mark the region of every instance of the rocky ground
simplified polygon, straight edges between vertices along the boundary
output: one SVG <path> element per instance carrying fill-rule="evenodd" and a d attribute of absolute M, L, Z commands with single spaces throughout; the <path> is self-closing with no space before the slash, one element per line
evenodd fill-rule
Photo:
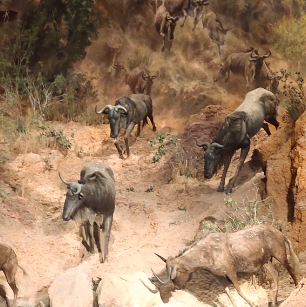
<path fill-rule="evenodd" d="M 20 271 L 17 275 L 17 282 L 20 288 L 18 306 L 31 307 L 42 301 L 47 304 L 47 289 L 57 275 L 85 260 L 90 264 L 95 281 L 109 273 L 125 273 L 137 271 L 145 272 L 148 277 L 152 276 L 151 268 L 161 274 L 165 265 L 153 252 L 159 253 L 165 257 L 176 255 L 193 241 L 204 218 L 220 220 L 232 209 L 225 201 L 226 194 L 216 192 L 220 175 L 210 180 L 204 180 L 201 167 L 193 178 L 179 174 L 178 165 L 173 163 L 173 157 L 178 148 L 174 141 L 182 130 L 175 120 L 165 125 L 157 118 L 158 131 L 165 137 L 165 154 L 155 164 L 151 160 L 156 158 L 159 144 L 157 136 L 149 127 L 145 127 L 139 139 L 130 137 L 131 155 L 128 159 L 120 160 L 112 141 L 109 137 L 109 126 L 106 124 L 94 127 L 85 127 L 72 122 L 63 126 L 64 133 L 70 138 L 73 146 L 65 155 L 55 148 L 42 149 L 35 153 L 22 154 L 9 158 L 2 168 L 0 210 L 0 241 L 12 246 L 18 255 L 19 261 L 29 274 L 29 278 L 23 278 Z M 61 217 L 66 190 L 65 186 L 58 177 L 58 171 L 67 181 L 78 180 L 80 170 L 85 163 L 92 161 L 104 161 L 114 170 L 117 188 L 116 207 L 109 251 L 109 261 L 103 264 L 99 263 L 98 254 L 89 255 L 81 244 L 78 234 L 78 224 L 72 221 L 64 222 Z M 231 306 L 215 278 L 204 272 L 198 272 L 188 284 L 187 291 L 198 300 L 199 306 Z M 262 190 L 263 172 L 255 173 L 246 168 L 242 175 L 237 187 L 230 196 L 242 209 L 248 201 L 257 198 L 254 183 L 258 185 L 260 194 Z M 288 274 L 281 270 L 279 297 L 280 302 L 287 298 L 294 286 Z M 12 300 L 12 293 L 1 272 L 0 283 Z M 260 132 L 254 139 L 253 145 L 266 138 L 266 134 Z M 190 297 L 182 295 L 180 300 L 190 307 Z M 162 297 L 166 303 L 169 299 L 170 291 L 162 291 Z M 306 260 L 304 253 L 299 253 L 303 270 Z M 233 173 L 238 156 L 235 156 L 229 175 Z M 4 152 L 7 145 L 3 140 L 1 146 Z M 55 123 L 48 123 L 56 128 L 60 126 Z M 175 291 L 173 295 L 178 295 L 183 291 Z M 148 145 L 155 140 L 155 146 Z M 271 293 L 267 289 L 270 302 Z M 0 306 L 6 305 L 0 301 Z"/>

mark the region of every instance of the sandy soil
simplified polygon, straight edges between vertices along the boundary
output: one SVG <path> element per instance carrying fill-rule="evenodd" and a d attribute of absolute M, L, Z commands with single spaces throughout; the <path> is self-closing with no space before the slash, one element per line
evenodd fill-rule
<path fill-rule="evenodd" d="M 14 248 L 19 258 L 19 262 L 29 272 L 29 279 L 23 278 L 19 271 L 17 278 L 20 289 L 18 306 L 29 307 L 35 306 L 40 300 L 47 302 L 47 289 L 57 275 L 85 260 L 89 262 L 95 281 L 110 272 L 121 273 L 144 271 L 148 277 L 152 276 L 151 267 L 161 274 L 165 264 L 153 254 L 158 253 L 165 257 L 174 256 L 192 242 L 198 231 L 199 223 L 210 216 L 221 220 L 225 211 L 231 209 L 224 202 L 225 195 L 216 191 L 218 184 L 218 176 L 210 180 L 187 178 L 183 176 L 175 177 L 169 161 L 175 150 L 175 145 L 166 146 L 166 154 L 156 163 L 151 163 L 155 152 L 147 143 L 156 137 L 149 126 L 145 127 L 140 138 L 136 142 L 134 136 L 130 137 L 131 155 L 127 160 L 120 160 L 115 147 L 109 137 L 109 128 L 107 124 L 95 127 L 82 127 L 75 123 L 69 123 L 63 127 L 66 135 L 70 136 L 73 146 L 66 156 L 55 149 L 43 150 L 38 154 L 20 154 L 5 165 L 0 183 L 0 190 L 2 197 L 0 201 L 0 239 Z M 82 247 L 78 234 L 78 224 L 72 221 L 64 222 L 61 216 L 66 190 L 65 186 L 58 177 L 58 171 L 67 181 L 78 180 L 81 166 L 90 161 L 104 161 L 114 170 L 117 188 L 116 207 L 109 251 L 109 261 L 103 264 L 99 263 L 98 254 L 90 255 Z M 214 278 L 204 272 L 195 275 L 188 285 L 187 290 L 201 302 L 199 306 L 230 306 L 229 302 L 222 303 L 220 297 L 223 291 Z M 250 180 L 239 185 L 230 196 L 238 202 L 246 196 L 250 198 L 254 197 L 254 182 L 260 182 L 263 175 L 259 173 Z M 279 301 L 283 301 L 294 288 L 288 274 L 281 272 Z M 158 130 L 164 134 L 177 135 L 178 129 L 163 125 L 157 120 Z M 0 272 L 0 285 L 3 285 L 11 300 L 12 292 L 5 281 L 4 276 Z M 169 298 L 170 292 L 165 291 L 163 298 L 166 302 Z M 185 306 L 191 306 L 186 298 Z"/>

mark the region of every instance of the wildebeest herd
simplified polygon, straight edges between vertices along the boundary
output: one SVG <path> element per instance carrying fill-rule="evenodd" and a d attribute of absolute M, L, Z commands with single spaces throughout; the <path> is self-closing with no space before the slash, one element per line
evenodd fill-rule
<path fill-rule="evenodd" d="M 296 286 L 299 269 L 299 261 L 288 238 L 272 226 L 260 225 L 233 233 L 208 233 L 177 256 L 167 258 L 157 255 L 165 262 L 168 276 L 165 281 L 161 280 L 153 270 L 153 275 L 162 284 L 172 281 L 176 288 L 183 288 L 190 279 L 192 272 L 201 268 L 211 272 L 222 284 L 233 306 L 237 306 L 227 287 L 232 283 L 239 294 L 251 307 L 256 307 L 241 290 L 238 281 L 237 273 L 256 274 L 264 267 L 271 273 L 275 284 L 272 306 L 277 305 L 278 281 L 278 273 L 271 262 L 273 257 L 286 268 Z M 283 77 L 272 72 L 265 60 L 271 55 L 270 51 L 260 56 L 256 49 L 252 48 L 238 53 L 230 54 L 223 63 L 215 82 L 224 77 L 228 82 L 230 72 L 244 76 L 248 93 L 240 106 L 226 117 L 215 138 L 210 142 L 201 143 L 197 139 L 194 144 L 204 149 L 204 177 L 209 180 L 223 165 L 223 173 L 218 188 L 219 192 L 231 193 L 250 148 L 251 139 L 262 127 L 270 136 L 269 123 L 277 129 L 279 124 L 276 118 L 279 101 L 277 94 L 278 81 Z M 70 182 L 58 175 L 67 188 L 66 196 L 62 216 L 63 220 L 79 219 L 81 221 L 80 234 L 83 244 L 89 252 L 94 253 L 95 244 L 100 254 L 100 261 L 105 262 L 108 258 L 108 248 L 115 207 L 116 186 L 114 173 L 111 167 L 101 162 L 92 161 L 82 168 L 79 180 Z M 146 68 L 136 67 L 126 74 L 125 82 L 134 94 L 117 98 L 114 105 L 108 104 L 99 109 L 95 106 L 95 114 L 107 114 L 110 127 L 110 137 L 114 139 L 115 146 L 121 159 L 130 157 L 129 136 L 137 124 L 137 137 L 148 122 L 148 117 L 155 133 L 156 127 L 153 116 L 153 105 L 151 94 L 153 80 L 159 76 L 158 70 L 153 76 Z M 194 17 L 193 31 L 201 19 L 203 28 L 207 28 L 210 37 L 218 46 L 218 53 L 221 54 L 220 46 L 224 44 L 224 36 L 231 27 L 224 28 L 220 19 L 213 11 L 204 12 L 204 7 L 208 5 L 208 0 L 165 0 L 156 6 L 155 27 L 164 40 L 162 51 L 165 47 L 165 39 L 169 34 L 169 40 L 173 40 L 176 23 L 179 18 L 184 18 L 183 26 L 188 16 Z M 16 253 L 9 247 L 0 243 L 0 267 L 14 293 L 13 307 L 15 306 L 18 293 L 15 279 L 18 263 Z M 225 186 L 226 175 L 233 155 L 237 149 L 241 150 L 240 158 L 234 175 Z M 119 134 L 121 129 L 126 131 L 124 137 L 125 149 L 121 148 L 118 141 Z M 125 64 L 114 61 L 114 69 L 120 70 L 125 68 Z M 96 215 L 104 216 L 100 226 L 97 221 Z M 253 84 L 256 89 L 249 91 Z M 104 235 L 100 236 L 101 230 Z"/>

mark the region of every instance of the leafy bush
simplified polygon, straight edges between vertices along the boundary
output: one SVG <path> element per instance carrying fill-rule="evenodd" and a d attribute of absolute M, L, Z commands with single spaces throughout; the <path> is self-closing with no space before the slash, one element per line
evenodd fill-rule
<path fill-rule="evenodd" d="M 270 196 L 266 199 L 260 199 L 258 186 L 254 184 L 255 198 L 251 199 L 247 196 L 242 199 L 241 203 L 239 203 L 227 195 L 224 200 L 226 205 L 230 206 L 230 211 L 224 212 L 225 216 L 225 220 L 221 222 L 217 222 L 209 220 L 204 220 L 201 224 L 201 230 L 205 232 L 206 230 L 221 232 L 233 232 L 256 225 L 261 224 L 273 224 L 274 220 L 271 207 L 271 203 L 273 200 Z"/>
<path fill-rule="evenodd" d="M 152 162 L 155 163 L 159 161 L 162 157 L 162 156 L 166 154 L 166 146 L 171 144 L 175 146 L 176 146 L 178 141 L 177 137 L 173 136 L 169 135 L 171 134 L 164 135 L 160 132 L 158 132 L 156 138 L 152 140 L 149 141 L 149 146 L 152 148 L 156 149 L 156 150 L 152 158 Z"/>
<path fill-rule="evenodd" d="M 305 111 L 306 105 L 306 96 L 304 92 L 303 87 L 305 83 L 304 79 L 299 71 L 294 74 L 285 70 L 281 70 L 284 76 L 283 79 L 283 94 L 287 97 L 285 102 L 287 111 L 295 122 L 301 114 Z"/>
<path fill-rule="evenodd" d="M 40 126 L 41 129 L 45 130 L 45 131 L 41 133 L 41 136 L 45 137 L 46 141 L 46 146 L 50 148 L 58 148 L 62 153 L 66 154 L 69 149 L 70 149 L 72 145 L 70 141 L 64 133 L 62 129 L 57 130 L 51 127 Z"/>

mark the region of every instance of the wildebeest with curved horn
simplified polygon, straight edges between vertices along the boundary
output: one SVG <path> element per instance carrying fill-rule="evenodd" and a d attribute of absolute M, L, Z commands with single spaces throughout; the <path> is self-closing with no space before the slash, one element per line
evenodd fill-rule
<path fill-rule="evenodd" d="M 233 53 L 229 55 L 221 66 L 218 76 L 214 80 L 216 83 L 221 77 L 225 77 L 225 82 L 229 81 L 230 72 L 240 75 L 244 76 L 246 83 L 246 89 L 249 90 L 251 85 L 253 85 L 254 80 L 260 77 L 260 73 L 265 59 L 271 55 L 271 51 L 268 51 L 268 53 L 261 56 L 259 55 L 257 50 L 251 47 L 250 49 L 239 53 Z"/>
<path fill-rule="evenodd" d="M 130 96 L 132 97 L 123 96 L 117 99 L 114 106 L 110 105 L 106 105 L 99 112 L 96 105 L 95 110 L 96 114 L 107 114 L 109 121 L 111 130 L 110 133 L 110 137 L 114 138 L 114 143 L 117 149 L 119 154 L 119 158 L 123 159 L 123 151 L 120 146 L 118 142 L 118 138 L 119 134 L 121 128 L 126 130 L 124 137 L 125 144 L 127 157 L 130 155 L 130 151 L 128 141 L 129 136 L 132 131 L 137 124 L 138 126 L 136 136 L 137 138 L 140 134 L 140 125 L 143 120 L 142 127 L 147 123 L 147 117 L 149 117 L 153 126 L 153 131 L 157 131 L 155 125 L 153 118 L 153 109 L 152 100 L 150 96 L 143 94 L 135 94 Z"/>
<path fill-rule="evenodd" d="M 258 88 L 246 94 L 244 101 L 236 110 L 227 116 L 217 135 L 212 142 L 207 142 L 200 144 L 196 141 L 197 145 L 203 148 L 204 152 L 204 177 L 210 179 L 218 170 L 224 164 L 224 169 L 218 189 L 219 192 L 226 191 L 226 193 L 231 193 L 238 175 L 242 167 L 250 148 L 250 139 L 263 127 L 269 136 L 271 134 L 268 125 L 263 121 L 266 121 L 277 128 L 280 125 L 276 119 L 278 102 L 280 102 L 273 93 L 262 88 Z M 230 180 L 226 188 L 224 187 L 226 174 L 230 164 L 233 154 L 237 149 L 241 149 L 241 153 L 235 174 Z"/>
<path fill-rule="evenodd" d="M 272 307 L 277 303 L 278 281 L 278 273 L 274 267 L 270 262 L 271 258 L 278 260 L 287 270 L 296 285 L 298 284 L 297 280 L 297 276 L 299 269 L 299 261 L 293 249 L 292 243 L 283 233 L 271 226 L 267 225 L 256 225 L 249 228 L 238 231 L 234 233 L 208 233 L 189 247 L 176 257 L 170 257 L 167 259 L 157 254 L 166 264 L 166 268 L 168 273 L 168 277 L 166 281 L 162 281 L 152 269 L 152 271 L 156 279 L 163 284 L 172 281 L 175 287 L 178 289 L 184 288 L 186 284 L 191 278 L 191 273 L 201 268 L 208 271 L 215 276 L 224 287 L 226 293 L 234 307 L 237 307 L 227 287 L 232 283 L 240 296 L 252 307 L 257 307 L 242 292 L 238 282 L 237 273 L 252 274 L 257 274 L 264 265 L 267 269 L 271 270 L 275 285 Z M 286 247 L 288 247 L 291 263 L 289 263 Z"/>
<path fill-rule="evenodd" d="M 116 191 L 114 174 L 111 168 L 107 165 L 101 162 L 92 162 L 85 165 L 80 172 L 80 180 L 76 182 L 68 182 L 63 179 L 59 172 L 59 176 L 62 181 L 67 187 L 67 191 L 62 216 L 62 217 L 66 222 L 80 215 L 83 223 L 81 226 L 85 232 L 81 232 L 84 246 L 92 253 L 94 252 L 94 244 L 95 240 L 94 235 L 94 228 L 95 218 L 97 214 L 103 214 L 103 221 L 100 227 L 104 233 L 104 242 L 103 253 L 102 251 L 100 237 L 100 231 L 98 231 L 97 245 L 100 255 L 100 262 L 106 262 L 108 255 L 108 247 L 113 218 L 113 214 L 115 209 L 115 197 Z M 86 236 L 88 235 L 89 239 L 89 245 Z"/>
<path fill-rule="evenodd" d="M 137 67 L 133 69 L 125 76 L 125 82 L 129 87 L 133 94 L 135 94 L 142 93 L 150 96 L 153 83 L 153 80 L 159 76 L 159 71 L 157 71 L 155 75 L 150 75 L 150 74 L 147 69 Z"/>

